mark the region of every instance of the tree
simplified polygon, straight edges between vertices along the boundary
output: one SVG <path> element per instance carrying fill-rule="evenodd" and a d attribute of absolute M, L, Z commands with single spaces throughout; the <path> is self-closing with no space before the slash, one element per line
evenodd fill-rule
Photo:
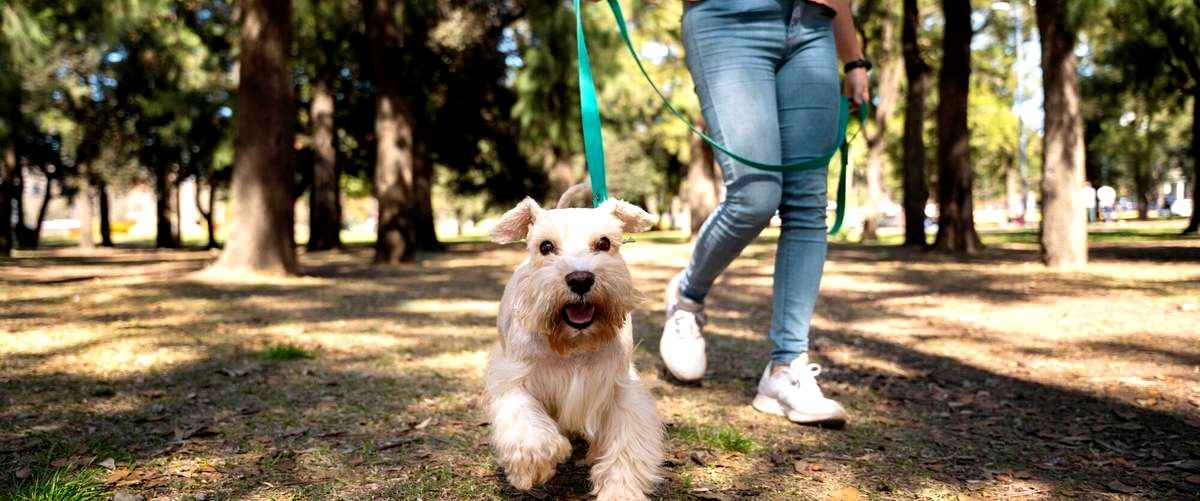
<path fill-rule="evenodd" d="M 410 96 L 405 91 L 403 77 L 398 66 L 403 60 L 399 52 L 403 42 L 403 28 L 395 16 L 403 14 L 403 9 L 396 0 L 370 0 L 365 4 L 371 62 L 376 90 L 376 109 L 375 128 L 377 146 L 374 183 L 378 206 L 375 262 L 393 264 L 414 260 L 416 247 L 416 230 L 410 212 L 415 205 L 413 200 L 414 136 L 414 114 Z"/>
<path fill-rule="evenodd" d="M 720 201 L 722 174 L 715 162 L 713 149 L 696 134 L 690 136 L 691 148 L 690 158 L 686 166 L 687 171 L 684 183 L 684 198 L 689 211 L 690 229 L 691 238 L 697 237 L 701 227 L 714 210 Z M 703 120 L 697 122 L 697 127 L 703 127 Z"/>
<path fill-rule="evenodd" d="M 242 4 L 241 37 L 240 73 L 237 102 L 235 156 L 232 184 L 232 227 L 227 245 L 214 266 L 221 270 L 276 274 L 295 273 L 297 265 L 293 239 L 294 221 L 291 191 L 294 175 L 293 154 L 295 106 L 292 95 L 290 55 L 292 39 L 292 12 L 290 0 L 248 0 Z"/>
<path fill-rule="evenodd" d="M 975 229 L 973 215 L 973 183 L 974 177 L 970 156 L 970 130 L 968 126 L 968 103 L 971 68 L 971 41 L 974 33 L 971 23 L 971 6 L 969 0 L 942 0 L 945 25 L 943 36 L 943 59 L 939 72 L 937 122 L 937 139 L 939 226 L 934 248 L 951 252 L 974 253 L 981 249 L 982 244 Z"/>
<path fill-rule="evenodd" d="M 931 69 L 922 56 L 918 39 L 920 16 L 917 0 L 904 0 L 903 9 L 902 48 L 907 85 L 905 104 L 904 132 L 902 161 L 903 169 L 902 180 L 905 221 L 905 236 L 903 245 L 924 247 L 927 243 L 924 229 L 925 209 L 929 196 L 925 171 L 926 156 L 924 135 L 925 105 L 928 92 Z"/>
<path fill-rule="evenodd" d="M 334 142 L 334 99 L 331 88 L 332 80 L 328 74 L 322 74 L 313 83 L 309 117 L 312 129 L 314 155 L 312 184 L 310 192 L 309 224 L 310 232 L 307 246 L 308 250 L 325 250 L 340 247 L 341 214 L 337 157 Z"/>
<path fill-rule="evenodd" d="M 865 133 L 868 150 L 865 170 L 867 198 L 861 240 L 874 241 L 877 237 L 879 207 L 887 198 L 884 187 L 884 172 L 889 122 L 899 99 L 902 62 L 897 46 L 896 23 L 893 8 L 888 6 L 879 10 L 879 1 L 864 4 L 856 18 L 864 43 L 864 52 L 872 55 L 879 65 L 875 95 L 877 99 L 872 120 L 872 129 Z M 873 29 L 867 32 L 868 25 Z"/>
<path fill-rule="evenodd" d="M 1042 0 L 1036 3 L 1037 24 L 1041 41 L 1041 60 L 1045 111 L 1042 189 L 1042 212 L 1040 244 L 1043 263 L 1053 268 L 1070 269 L 1082 267 L 1087 263 L 1087 220 L 1082 200 L 1078 197 L 1084 181 L 1084 142 L 1076 59 L 1074 53 L 1077 40 L 1077 29 L 1069 23 L 1067 2 L 1060 0 Z"/>

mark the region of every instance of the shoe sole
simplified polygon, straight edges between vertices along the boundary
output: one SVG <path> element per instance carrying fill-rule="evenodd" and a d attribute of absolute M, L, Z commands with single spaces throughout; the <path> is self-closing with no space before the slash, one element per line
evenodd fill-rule
<path fill-rule="evenodd" d="M 752 405 L 756 410 L 768 414 L 784 417 L 793 422 L 804 425 L 838 429 L 844 428 L 847 418 L 843 415 L 818 415 L 806 414 L 790 409 L 784 404 L 775 398 L 760 394 L 753 400 Z"/>

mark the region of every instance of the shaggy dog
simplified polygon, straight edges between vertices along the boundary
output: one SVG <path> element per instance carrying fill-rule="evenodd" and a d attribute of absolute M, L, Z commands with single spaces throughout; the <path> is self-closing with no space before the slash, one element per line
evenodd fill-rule
<path fill-rule="evenodd" d="M 663 459 L 663 428 L 652 399 L 639 380 L 632 364 L 633 344 L 630 314 L 640 298 L 619 251 L 623 233 L 644 231 L 652 225 L 651 216 L 637 206 L 611 199 L 596 208 L 543 209 L 531 199 L 526 199 L 505 214 L 491 233 L 493 242 L 510 243 L 526 239 L 529 258 L 519 266 L 505 288 L 498 315 L 499 345 L 492 351 L 485 378 L 493 450 L 511 485 L 524 492 L 554 476 L 556 465 L 570 457 L 571 445 L 564 434 L 579 435 L 588 441 L 593 493 L 601 500 L 645 499 L 660 478 L 659 466 Z"/>

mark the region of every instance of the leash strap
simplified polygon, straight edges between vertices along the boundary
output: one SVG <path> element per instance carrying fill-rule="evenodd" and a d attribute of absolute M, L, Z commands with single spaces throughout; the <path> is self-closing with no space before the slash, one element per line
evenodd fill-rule
<path fill-rule="evenodd" d="M 833 234 L 839 232 L 844 220 L 848 163 L 849 143 L 857 134 L 847 139 L 850 106 L 848 98 L 842 97 L 839 102 L 838 125 L 838 136 L 843 141 L 828 153 L 809 160 L 783 164 L 766 164 L 740 156 L 715 140 L 691 123 L 687 116 L 671 104 L 669 100 L 651 78 L 638 55 L 629 35 L 627 24 L 618 0 L 607 0 L 614 17 L 621 38 L 644 78 L 660 98 L 666 108 L 670 111 L 694 133 L 715 149 L 743 164 L 767 171 L 784 172 L 820 169 L 827 167 L 834 154 L 840 152 L 841 169 L 837 191 L 837 202 L 834 222 L 828 233 Z M 581 114 L 586 160 L 593 193 L 593 204 L 598 205 L 607 199 L 603 142 L 600 126 L 600 114 L 586 44 L 580 0 L 573 0 L 573 7 L 575 11 L 579 68 Z M 858 109 L 860 124 L 865 124 L 869 112 L 865 104 Z"/>

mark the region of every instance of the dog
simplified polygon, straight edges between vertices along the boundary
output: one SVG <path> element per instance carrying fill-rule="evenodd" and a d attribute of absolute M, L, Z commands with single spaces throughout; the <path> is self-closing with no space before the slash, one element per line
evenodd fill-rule
<path fill-rule="evenodd" d="M 486 376 L 487 410 L 492 428 L 491 441 L 497 461 L 514 487 L 524 492 L 552 478 L 558 465 L 571 455 L 571 446 L 567 434 L 587 439 L 592 493 L 600 500 L 645 499 L 661 479 L 664 429 L 651 396 L 641 382 L 632 364 L 633 349 L 631 312 L 642 299 L 619 252 L 623 234 L 648 230 L 654 222 L 650 215 L 633 204 L 611 199 L 594 208 L 566 208 L 544 209 L 528 197 L 504 215 L 491 232 L 492 241 L 503 244 L 527 240 L 528 259 L 519 266 L 505 287 L 498 313 L 499 342 L 490 355 Z"/>

